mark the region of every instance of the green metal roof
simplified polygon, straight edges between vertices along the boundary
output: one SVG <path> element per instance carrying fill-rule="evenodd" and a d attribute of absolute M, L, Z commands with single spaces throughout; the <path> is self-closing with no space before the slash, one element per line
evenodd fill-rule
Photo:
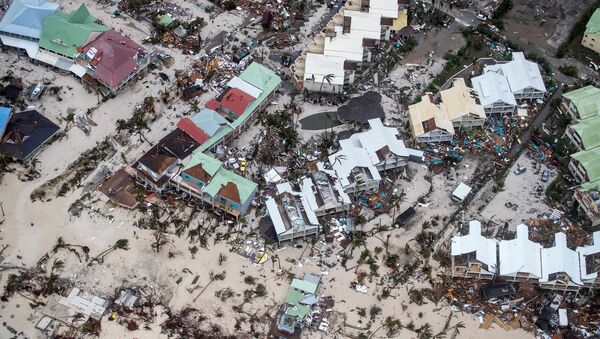
<path fill-rule="evenodd" d="M 174 18 L 167 14 L 166 14 L 159 16 L 158 24 L 162 26 L 168 26 L 174 22 L 175 20 Z"/>
<path fill-rule="evenodd" d="M 597 8 L 586 25 L 586 33 L 599 33 L 600 31 L 600 8 Z"/>
<path fill-rule="evenodd" d="M 589 191 L 593 191 L 600 190 L 600 180 L 593 182 L 588 182 L 581 185 L 580 188 L 581 190 L 586 192 Z"/>
<path fill-rule="evenodd" d="M 203 191 L 208 194 L 212 197 L 215 197 L 221 188 L 230 182 L 234 183 L 237 187 L 241 203 L 243 204 L 249 198 L 256 188 L 257 184 L 235 173 L 225 169 L 221 168 L 212 178 L 208 184 L 204 187 Z"/>
<path fill-rule="evenodd" d="M 302 320 L 303 319 L 310 313 L 311 309 L 311 307 L 307 305 L 298 304 L 296 305 L 287 307 L 285 314 L 290 315 L 288 316 L 293 316 L 297 317 Z"/>
<path fill-rule="evenodd" d="M 588 182 L 594 182 L 600 180 L 600 146 L 591 150 L 581 151 L 571 155 L 572 158 L 580 162 L 581 166 L 585 169 L 588 177 Z"/>
<path fill-rule="evenodd" d="M 108 27 L 103 26 L 96 23 L 96 18 L 89 13 L 86 6 L 83 3 L 78 9 L 69 13 L 59 12 L 58 11 L 50 15 L 45 19 L 39 43 L 39 46 L 46 49 L 66 56 L 73 57 L 77 54 L 77 48 L 86 44 L 92 33 L 108 31 Z"/>
<path fill-rule="evenodd" d="M 182 170 L 184 171 L 193 167 L 200 164 L 206 173 L 213 177 L 221 167 L 222 163 L 218 160 L 206 154 L 202 153 L 194 153 L 189 161 Z"/>
<path fill-rule="evenodd" d="M 271 93 L 278 87 L 281 82 L 281 78 L 274 72 L 259 63 L 253 62 L 240 74 L 239 78 L 256 87 L 262 91 L 260 96 L 249 104 L 244 111 L 231 125 L 234 129 L 244 123 L 255 109 L 262 104 Z M 232 130 L 231 128 L 224 128 L 200 146 L 195 152 L 203 152 L 211 147 L 220 140 Z"/>
<path fill-rule="evenodd" d="M 591 118 L 589 117 L 598 116 L 600 111 L 600 89 L 590 85 L 563 94 L 563 97 L 569 100 L 574 104 L 578 111 L 580 116 L 581 120 Z"/>
<path fill-rule="evenodd" d="M 600 146 L 600 116 L 596 116 L 591 118 L 580 121 L 569 126 L 577 132 L 582 141 L 584 149 L 589 150 L 598 146 Z"/>
<path fill-rule="evenodd" d="M 302 291 L 306 293 L 313 294 L 315 293 L 317 288 L 317 284 L 314 283 L 309 281 L 297 279 L 293 279 L 291 286 L 293 288 Z"/>
<path fill-rule="evenodd" d="M 289 305 L 295 305 L 299 304 L 301 300 L 305 299 L 305 295 L 301 292 L 295 289 L 291 288 L 288 291 L 285 302 Z"/>

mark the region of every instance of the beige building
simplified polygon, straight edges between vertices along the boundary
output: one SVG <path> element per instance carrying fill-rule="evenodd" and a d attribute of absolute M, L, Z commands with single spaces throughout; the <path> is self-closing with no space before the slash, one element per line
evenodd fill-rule
<path fill-rule="evenodd" d="M 583 37 L 582 41 L 582 45 L 596 52 L 596 53 L 600 53 L 600 7 L 594 13 L 588 22 L 586 26 L 586 30 Z"/>
<path fill-rule="evenodd" d="M 446 90 L 440 92 L 440 103 L 436 103 L 432 94 L 428 93 L 424 95 L 419 103 L 409 106 L 410 120 L 411 129 L 417 142 L 446 142 L 452 140 L 457 130 L 463 129 L 468 130 L 475 127 L 482 127 L 486 119 L 485 111 L 473 90 L 468 88 L 465 83 L 464 79 L 459 78 L 454 80 L 452 87 Z"/>

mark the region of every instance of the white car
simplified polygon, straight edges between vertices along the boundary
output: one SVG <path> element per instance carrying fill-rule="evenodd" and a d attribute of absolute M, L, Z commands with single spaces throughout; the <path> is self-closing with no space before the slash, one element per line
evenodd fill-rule
<path fill-rule="evenodd" d="M 487 19 L 488 18 L 484 15 L 480 13 L 477 15 L 477 19 L 481 20 L 482 21 L 486 21 Z"/>

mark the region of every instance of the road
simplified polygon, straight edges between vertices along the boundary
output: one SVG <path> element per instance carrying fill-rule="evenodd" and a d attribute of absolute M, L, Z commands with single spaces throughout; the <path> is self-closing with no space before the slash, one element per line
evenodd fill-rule
<path fill-rule="evenodd" d="M 553 109 L 549 103 L 555 98 L 560 98 L 563 92 L 561 86 L 555 91 L 553 95 L 546 100 L 545 105 L 534 120 L 529 126 L 527 130 L 523 132 L 519 138 L 521 142 L 520 144 L 515 142 L 509 153 L 508 158 L 512 160 L 516 160 L 522 150 L 529 142 L 534 132 L 539 129 L 542 125 L 549 117 L 552 113 Z"/>

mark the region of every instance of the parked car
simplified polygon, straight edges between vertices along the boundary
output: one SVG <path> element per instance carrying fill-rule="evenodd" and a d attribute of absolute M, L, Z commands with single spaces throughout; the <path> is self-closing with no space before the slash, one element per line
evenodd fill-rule
<path fill-rule="evenodd" d="M 487 19 L 487 17 L 483 14 L 479 13 L 478 15 L 477 13 L 477 19 L 481 20 L 482 21 L 486 21 Z"/>
<path fill-rule="evenodd" d="M 517 164 L 517 168 L 514 171 L 515 174 L 518 175 L 519 175 L 525 172 L 527 168 L 522 166 L 519 164 Z"/>
<path fill-rule="evenodd" d="M 256 151 L 256 147 L 255 145 L 251 145 L 248 150 L 246 155 L 246 159 L 250 161 L 254 158 Z"/>
<path fill-rule="evenodd" d="M 544 182 L 548 182 L 549 178 L 549 172 L 548 170 L 544 170 L 542 173 L 541 177 L 541 181 Z"/>

